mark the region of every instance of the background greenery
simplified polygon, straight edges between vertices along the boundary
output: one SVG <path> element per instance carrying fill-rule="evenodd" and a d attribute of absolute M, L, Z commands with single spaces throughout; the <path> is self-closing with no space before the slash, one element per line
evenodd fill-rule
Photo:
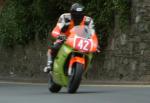
<path fill-rule="evenodd" d="M 63 13 L 65 12 L 69 12 L 69 9 L 72 3 L 77 2 L 82 3 L 85 7 L 85 11 L 86 15 L 90 16 L 94 19 L 98 36 L 101 42 L 100 44 L 102 49 L 106 47 L 107 45 L 107 38 L 111 35 L 112 31 L 114 28 L 115 16 L 118 15 L 119 19 L 119 24 L 121 29 L 124 30 L 129 22 L 130 18 L 130 4 L 131 4 L 130 0 L 5 0 L 4 6 L 0 14 L 0 45 L 3 47 L 12 47 L 12 48 L 16 45 L 20 45 L 25 46 L 29 43 L 35 40 L 40 40 L 42 43 L 42 41 L 47 39 L 48 33 L 55 25 L 59 16 Z"/>

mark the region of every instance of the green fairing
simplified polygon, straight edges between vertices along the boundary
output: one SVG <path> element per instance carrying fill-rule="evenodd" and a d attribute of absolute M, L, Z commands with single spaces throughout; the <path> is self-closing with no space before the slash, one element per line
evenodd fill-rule
<path fill-rule="evenodd" d="M 56 57 L 55 62 L 54 60 L 53 74 L 53 80 L 58 84 L 65 86 L 67 86 L 68 82 L 68 77 L 64 75 L 64 70 L 63 72 L 64 69 L 63 68 L 68 55 L 72 52 L 72 48 L 66 45 L 62 45 L 62 46 L 59 51 L 57 56 Z"/>
<path fill-rule="evenodd" d="M 62 86 L 67 86 L 68 82 L 70 82 L 68 80 L 68 76 L 65 76 L 64 73 L 64 67 L 63 69 L 66 60 L 68 56 L 73 50 L 74 49 L 70 47 L 64 44 L 63 44 L 59 51 L 57 56 L 56 57 L 56 58 L 54 62 L 53 73 L 52 74 L 54 82 L 61 85 Z M 87 67 L 89 67 L 91 59 L 92 59 L 92 53 L 88 54 L 88 60 L 89 58 L 88 62 Z"/>

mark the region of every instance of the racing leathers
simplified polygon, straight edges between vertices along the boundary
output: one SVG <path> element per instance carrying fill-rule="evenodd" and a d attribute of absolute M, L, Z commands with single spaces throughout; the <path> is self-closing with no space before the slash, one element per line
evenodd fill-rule
<path fill-rule="evenodd" d="M 61 46 L 62 42 L 61 40 L 57 39 L 59 36 L 64 35 L 67 37 L 70 35 L 70 31 L 74 26 L 78 25 L 82 25 L 86 26 L 90 29 L 92 33 L 92 37 L 95 41 L 96 42 L 98 43 L 98 40 L 95 32 L 93 19 L 92 18 L 87 16 L 82 16 L 84 17 L 80 20 L 75 20 L 71 17 L 71 13 L 65 13 L 60 16 L 58 21 L 55 27 L 50 34 L 51 34 L 52 37 L 56 39 L 56 40 L 53 44 L 52 46 L 50 43 L 51 42 L 49 39 L 48 43 L 49 41 L 48 50 L 48 54 L 47 52 L 48 59 L 47 64 L 47 68 L 52 68 L 52 62 L 56 56 L 58 51 Z M 47 72 L 46 69 L 45 72 Z"/>

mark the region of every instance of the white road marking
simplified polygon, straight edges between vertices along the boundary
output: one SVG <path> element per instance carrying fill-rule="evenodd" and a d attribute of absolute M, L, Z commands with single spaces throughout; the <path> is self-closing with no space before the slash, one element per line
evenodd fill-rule
<path fill-rule="evenodd" d="M 22 85 L 48 85 L 45 83 L 35 83 L 23 82 L 7 82 L 4 81 L 0 82 L 0 84 L 9 84 Z"/>
<path fill-rule="evenodd" d="M 95 84 L 97 85 L 93 84 L 81 84 L 82 87 L 86 86 L 89 87 L 140 87 L 138 88 L 148 87 L 149 89 L 150 85 L 150 84 L 138 84 L 140 85 L 136 84 L 134 84 L 128 85 L 130 84 L 126 85 L 128 84 L 113 84 L 115 85 L 109 84 L 111 85 L 107 84 L 109 85 L 101 84 Z M 35 83 L 21 82 L 10 82 L 0 81 L 0 84 L 9 84 L 22 85 L 49 85 L 46 83 Z"/>
<path fill-rule="evenodd" d="M 110 84 L 111 85 L 104 85 L 102 84 L 98 85 L 100 84 L 94 85 L 91 84 L 87 85 L 80 85 L 83 86 L 96 87 L 140 87 L 138 88 L 145 87 L 150 87 L 150 85 L 140 85 L 142 84 L 138 85 L 137 84 L 135 85 L 136 84 L 132 85 L 134 84 L 129 85 L 128 83 L 128 85 L 124 84 L 118 84 L 114 85 Z"/>

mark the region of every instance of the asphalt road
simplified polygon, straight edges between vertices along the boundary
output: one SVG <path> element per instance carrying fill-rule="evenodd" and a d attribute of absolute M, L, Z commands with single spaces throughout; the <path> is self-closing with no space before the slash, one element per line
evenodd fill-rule
<path fill-rule="evenodd" d="M 46 84 L 32 84 L 12 83 L 7 83 L 1 82 L 0 85 L 0 103 L 150 103 L 150 86 L 142 86 L 137 85 L 133 86 L 125 85 L 120 86 L 110 85 L 98 85 L 100 86 L 92 85 L 83 85 L 81 86 L 76 94 L 69 94 L 66 92 L 66 88 L 64 88 L 58 93 L 53 94 L 48 91 L 47 86 Z"/>

